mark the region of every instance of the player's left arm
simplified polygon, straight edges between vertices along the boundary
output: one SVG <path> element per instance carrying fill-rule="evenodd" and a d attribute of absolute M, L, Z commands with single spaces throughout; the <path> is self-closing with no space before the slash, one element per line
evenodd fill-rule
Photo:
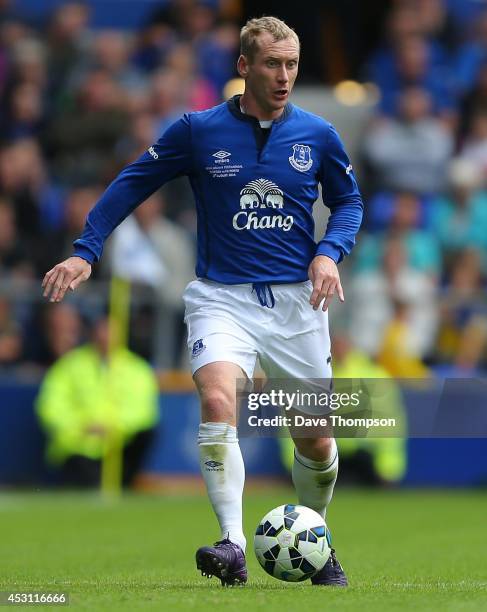
<path fill-rule="evenodd" d="M 316 311 L 322 302 L 324 312 L 337 292 L 340 301 L 344 302 L 344 293 L 341 284 L 337 265 L 351 250 L 355 243 L 355 237 L 360 227 L 363 214 L 363 203 L 353 171 L 352 166 L 339 136 L 334 127 L 329 125 L 328 132 L 320 169 L 320 179 L 323 189 L 323 198 L 325 203 L 330 209 L 330 215 L 324 237 L 317 245 L 315 256 L 308 269 L 308 275 L 313 284 L 313 291 L 310 299 L 310 303 Z"/>

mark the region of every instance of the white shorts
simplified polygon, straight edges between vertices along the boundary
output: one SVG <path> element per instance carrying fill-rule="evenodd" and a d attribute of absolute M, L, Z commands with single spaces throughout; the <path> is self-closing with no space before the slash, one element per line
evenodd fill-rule
<path fill-rule="evenodd" d="M 218 361 L 232 362 L 240 366 L 248 378 L 252 378 L 258 357 L 267 378 L 312 379 L 331 379 L 330 341 L 328 326 L 328 313 L 319 309 L 315 311 L 309 303 L 313 284 L 309 281 L 300 283 L 271 285 L 275 301 L 274 308 L 262 307 L 251 284 L 226 285 L 199 278 L 188 285 L 183 296 L 185 304 L 185 320 L 188 330 L 188 345 L 192 374 L 206 364 Z"/>

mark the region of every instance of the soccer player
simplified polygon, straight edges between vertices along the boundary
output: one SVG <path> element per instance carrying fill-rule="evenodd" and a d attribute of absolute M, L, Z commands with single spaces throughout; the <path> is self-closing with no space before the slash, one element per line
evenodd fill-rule
<path fill-rule="evenodd" d="M 43 281 L 44 295 L 55 303 L 89 277 L 92 264 L 100 259 L 104 241 L 117 225 L 154 191 L 176 176 L 188 175 L 194 193 L 198 222 L 198 244 L 197 279 L 189 284 L 184 294 L 192 371 L 201 402 L 201 421 L 198 438 L 202 474 L 221 529 L 221 542 L 198 549 L 195 562 L 203 574 L 218 576 L 224 586 L 246 582 L 245 537 L 242 528 L 242 502 L 244 467 L 236 430 L 236 379 L 252 378 L 257 356 L 268 378 L 310 379 L 331 377 L 327 307 L 335 294 L 344 301 L 337 264 L 350 252 L 362 219 L 362 202 L 350 163 L 335 129 L 328 122 L 287 102 L 298 72 L 300 45 L 297 34 L 276 17 L 251 19 L 241 30 L 241 52 L 237 67 L 246 84 L 244 94 L 206 111 L 186 114 L 173 124 L 149 150 L 120 173 L 89 214 L 83 234 L 74 244 L 74 255 L 48 271 Z M 337 477 L 338 459 L 336 443 L 332 437 L 296 438 L 293 479 L 299 502 L 325 515 Z M 315 585 L 347 586 L 347 578 L 333 551 L 324 568 L 310 580 Z M 331 212 L 324 238 L 315 244 L 312 209 L 321 182 L 325 201 Z"/>

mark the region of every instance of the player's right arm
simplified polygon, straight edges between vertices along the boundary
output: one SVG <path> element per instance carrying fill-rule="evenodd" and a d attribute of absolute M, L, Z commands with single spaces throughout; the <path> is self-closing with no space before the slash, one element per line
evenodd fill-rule
<path fill-rule="evenodd" d="M 98 261 L 102 254 L 104 242 L 114 229 L 139 205 L 164 184 L 171 179 L 191 173 L 191 147 L 190 122 L 188 114 L 184 116 L 168 128 L 161 138 L 137 160 L 125 168 L 109 186 L 87 217 L 84 230 L 80 238 L 74 242 L 74 251 L 73 256 L 58 264 L 46 273 L 42 285 L 45 297 L 52 302 L 60 302 L 68 289 L 73 290 L 90 277 L 92 264 Z"/>
<path fill-rule="evenodd" d="M 46 273 L 42 283 L 43 295 L 48 298 L 52 302 L 60 302 L 68 289 L 74 291 L 81 282 L 85 281 L 90 277 L 92 265 L 84 259 L 76 256 L 72 256 L 57 265 Z"/>

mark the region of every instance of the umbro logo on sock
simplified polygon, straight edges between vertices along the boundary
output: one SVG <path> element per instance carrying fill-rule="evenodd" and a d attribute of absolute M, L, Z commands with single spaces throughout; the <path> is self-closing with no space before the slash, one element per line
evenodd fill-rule
<path fill-rule="evenodd" d="M 214 460 L 210 460 L 205 462 L 205 465 L 209 467 L 210 468 L 217 468 L 223 465 L 223 463 Z M 220 470 L 216 470 L 214 471 L 218 471 Z"/>

